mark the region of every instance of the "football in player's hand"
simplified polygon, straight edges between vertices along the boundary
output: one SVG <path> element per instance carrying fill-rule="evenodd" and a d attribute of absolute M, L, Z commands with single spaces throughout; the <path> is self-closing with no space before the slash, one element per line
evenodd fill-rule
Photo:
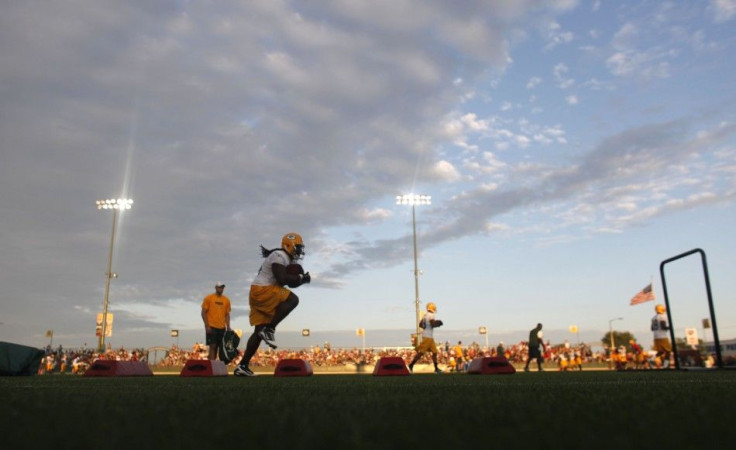
<path fill-rule="evenodd" d="M 286 266 L 285 270 L 289 278 L 295 277 L 295 281 L 289 282 L 286 284 L 291 288 L 295 288 L 301 286 L 302 282 L 298 276 L 304 274 L 303 268 L 300 264 L 296 263 L 292 263 Z"/>
<path fill-rule="evenodd" d="M 286 273 L 290 275 L 295 275 L 304 274 L 304 270 L 302 266 L 300 264 L 296 263 L 292 263 L 286 266 Z"/>

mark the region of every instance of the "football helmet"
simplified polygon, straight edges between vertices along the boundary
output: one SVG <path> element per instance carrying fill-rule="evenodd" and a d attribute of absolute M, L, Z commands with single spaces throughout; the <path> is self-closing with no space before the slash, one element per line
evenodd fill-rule
<path fill-rule="evenodd" d="M 305 254 L 303 240 L 301 236 L 297 233 L 292 232 L 284 235 L 282 238 L 281 246 L 290 256 L 293 260 L 297 260 L 302 259 Z"/>
<path fill-rule="evenodd" d="M 655 309 L 656 313 L 661 314 L 665 313 L 666 309 L 664 305 L 660 304 L 655 305 Z"/>
<path fill-rule="evenodd" d="M 436 309 L 436 304 L 433 302 L 429 302 L 427 305 L 427 311 L 431 313 L 435 313 L 437 308 Z"/>

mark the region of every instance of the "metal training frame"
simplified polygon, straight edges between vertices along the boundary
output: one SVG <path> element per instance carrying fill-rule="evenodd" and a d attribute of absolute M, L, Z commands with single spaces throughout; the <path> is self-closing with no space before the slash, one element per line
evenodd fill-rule
<path fill-rule="evenodd" d="M 724 368 L 721 353 L 720 342 L 718 334 L 714 307 L 705 252 L 701 249 L 697 248 L 662 261 L 660 265 L 660 273 L 665 302 L 666 310 L 670 328 L 670 337 L 675 354 L 675 361 L 676 369 L 680 370 L 680 359 L 674 333 L 674 326 L 672 322 L 664 269 L 666 264 L 686 257 L 696 253 L 700 253 L 708 301 L 711 324 L 716 355 L 716 361 L 717 367 L 721 369 Z"/>

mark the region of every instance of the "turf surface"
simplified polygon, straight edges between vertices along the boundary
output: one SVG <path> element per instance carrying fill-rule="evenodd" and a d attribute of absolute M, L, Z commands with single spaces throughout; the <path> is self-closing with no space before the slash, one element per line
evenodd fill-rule
<path fill-rule="evenodd" d="M 176 376 L 89 378 L 61 375 L 22 377 L 0 377 L 0 416 L 4 425 L 3 448 L 124 448 L 128 449 L 195 448 L 336 448 L 340 449 L 427 448 L 480 446 L 489 448 L 731 448 L 736 439 L 733 418 L 736 411 L 736 371 L 683 372 L 598 372 L 524 373 L 502 376 L 453 374 L 376 377 L 368 375 L 319 375 L 303 378 L 252 377 L 184 378 Z"/>

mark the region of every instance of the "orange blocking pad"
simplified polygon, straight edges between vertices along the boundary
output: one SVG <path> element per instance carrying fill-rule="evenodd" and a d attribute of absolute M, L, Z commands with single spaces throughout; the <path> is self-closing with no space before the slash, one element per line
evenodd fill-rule
<path fill-rule="evenodd" d="M 472 360 L 467 371 L 468 374 L 480 374 L 484 375 L 499 374 L 514 374 L 516 371 L 514 367 L 510 364 L 506 358 L 502 357 L 484 357 L 480 358 L 476 358 Z"/>
<path fill-rule="evenodd" d="M 104 360 L 96 360 L 84 373 L 83 377 L 107 377 L 130 376 L 153 376 L 152 372 L 146 363 L 142 361 L 126 361 Z"/>
<path fill-rule="evenodd" d="M 278 363 L 273 374 L 278 377 L 286 377 L 309 376 L 313 375 L 313 370 L 311 366 L 308 362 L 301 359 L 281 359 Z"/>
<path fill-rule="evenodd" d="M 201 377 L 224 376 L 228 376 L 227 368 L 223 361 L 215 360 L 200 360 L 190 359 L 185 364 L 180 374 L 183 377 Z"/>
<path fill-rule="evenodd" d="M 410 372 L 404 361 L 401 357 L 381 357 L 374 367 L 373 375 L 378 376 L 406 376 L 410 375 Z"/>

